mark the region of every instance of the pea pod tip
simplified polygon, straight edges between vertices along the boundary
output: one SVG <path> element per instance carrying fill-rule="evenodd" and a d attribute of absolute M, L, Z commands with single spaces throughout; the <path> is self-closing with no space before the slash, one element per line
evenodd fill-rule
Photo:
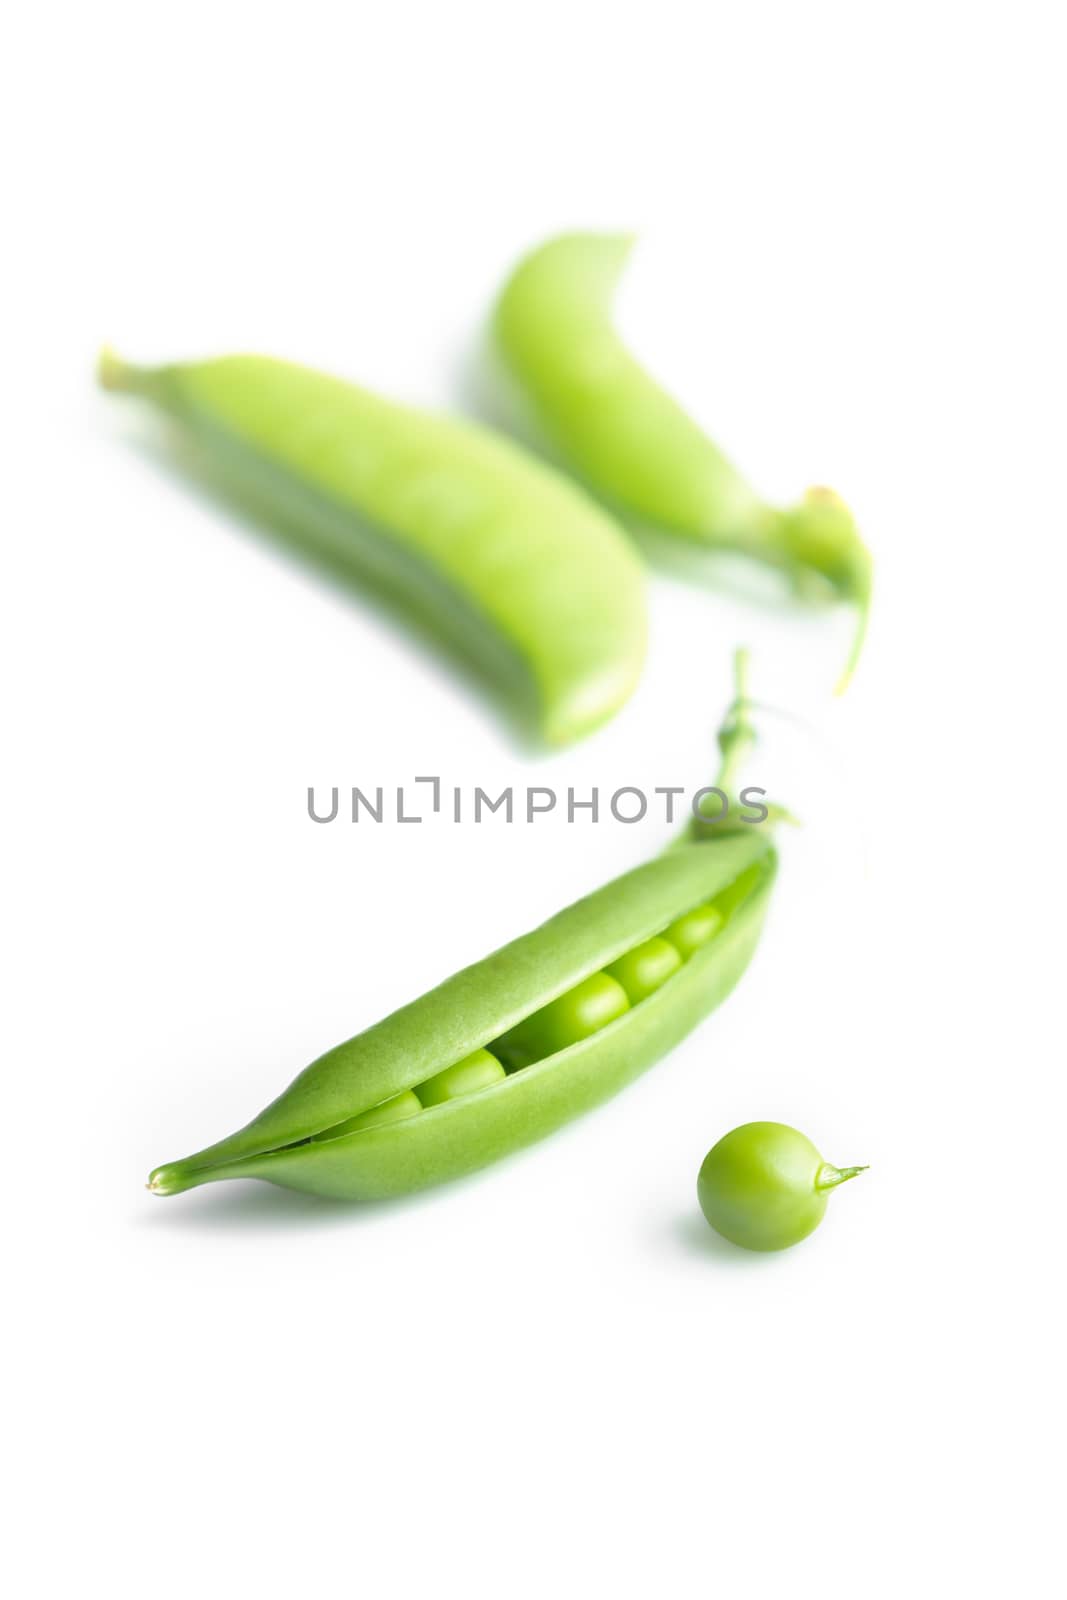
<path fill-rule="evenodd" d="M 100 386 L 106 390 L 120 391 L 129 387 L 130 383 L 131 368 L 116 352 L 112 347 L 104 345 L 97 356 L 96 375 Z"/>
<path fill-rule="evenodd" d="M 145 1185 L 148 1192 L 158 1196 L 163 1197 L 179 1192 L 183 1186 L 175 1172 L 169 1166 L 161 1166 L 151 1172 Z"/>
<path fill-rule="evenodd" d="M 150 370 L 122 358 L 111 346 L 104 345 L 97 356 L 96 375 L 99 386 L 108 393 L 150 395 L 153 391 L 153 376 Z"/>

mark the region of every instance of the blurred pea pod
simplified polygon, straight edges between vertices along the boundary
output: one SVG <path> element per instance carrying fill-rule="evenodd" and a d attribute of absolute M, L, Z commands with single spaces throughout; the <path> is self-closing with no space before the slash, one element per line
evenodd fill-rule
<path fill-rule="evenodd" d="M 366 1200 L 396 1196 L 467 1173 L 540 1138 L 614 1094 L 667 1052 L 727 995 L 747 965 L 758 940 L 776 871 L 776 855 L 767 824 L 697 820 L 668 852 L 606 885 L 315 1061 L 253 1121 L 229 1138 L 151 1173 L 148 1188 L 161 1196 L 224 1179 L 248 1177 L 325 1196 Z M 731 791 L 733 772 L 752 738 L 744 702 L 739 698 L 720 737 L 724 761 L 719 786 Z"/>
<path fill-rule="evenodd" d="M 812 489 L 795 508 L 780 510 L 766 504 L 688 414 L 634 359 L 613 327 L 614 293 L 633 244 L 631 236 L 576 233 L 553 238 L 525 257 L 514 270 L 499 297 L 494 320 L 496 340 L 504 361 L 532 408 L 535 423 L 556 454 L 610 506 L 633 523 L 714 549 L 739 553 L 784 571 L 799 596 L 810 601 L 836 597 L 857 607 L 857 630 L 840 688 L 848 682 L 862 646 L 871 594 L 871 560 L 846 506 L 830 489 Z"/>
<path fill-rule="evenodd" d="M 104 387 L 140 395 L 162 409 L 196 442 L 224 488 L 250 500 L 291 542 L 310 551 L 345 578 L 369 582 L 393 601 L 399 600 L 423 629 L 504 692 L 509 704 L 552 745 L 581 738 L 614 713 L 633 691 L 643 664 L 646 640 L 644 580 L 639 559 L 614 519 L 569 480 L 509 441 L 471 423 L 407 408 L 323 373 L 265 357 L 243 356 L 152 368 L 133 367 L 105 351 L 98 370 Z"/>

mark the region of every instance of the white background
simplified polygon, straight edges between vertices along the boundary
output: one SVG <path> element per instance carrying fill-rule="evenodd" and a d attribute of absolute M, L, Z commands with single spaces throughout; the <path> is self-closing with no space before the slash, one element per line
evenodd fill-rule
<path fill-rule="evenodd" d="M 3 339 L 5 804 L 4 1274 L 10 1288 L 4 1441 L 14 1456 L 16 1594 L 484 1596 L 1052 1593 L 1062 1457 L 1063 1079 L 1062 805 L 1064 334 L 1062 15 L 1056 5 L 560 5 L 57 5 L 8 26 L 0 101 L 6 162 Z M 101 341 L 145 359 L 254 347 L 322 364 L 416 402 L 471 407 L 471 356 L 494 287 L 518 251 L 568 226 L 639 226 L 643 238 L 618 309 L 627 337 L 770 495 L 829 480 L 852 501 L 879 563 L 875 622 L 853 690 L 831 701 L 847 619 L 794 617 L 659 575 L 651 581 L 651 660 L 636 698 L 598 737 L 549 759 L 519 747 L 494 711 L 366 603 L 292 566 L 160 462 L 132 408 L 94 392 L 91 363 Z M 458 784 L 704 782 L 735 643 L 752 646 L 764 737 L 751 773 L 805 818 L 787 838 L 776 906 L 756 963 L 728 1005 L 626 1095 L 543 1146 L 450 1190 L 363 1212 L 237 1183 L 162 1202 L 143 1192 L 146 1171 L 243 1123 L 315 1054 L 659 847 L 665 826 L 312 826 L 305 786 L 396 783 L 426 771 Z M 699 1160 L 723 1131 L 755 1116 L 796 1123 L 836 1162 L 871 1162 L 810 1241 L 781 1257 L 751 1258 L 715 1242 L 694 1206 Z"/>

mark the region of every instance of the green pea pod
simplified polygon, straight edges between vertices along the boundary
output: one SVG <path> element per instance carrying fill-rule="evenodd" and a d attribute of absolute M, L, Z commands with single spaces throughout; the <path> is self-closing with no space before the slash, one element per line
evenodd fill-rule
<path fill-rule="evenodd" d="M 646 638 L 645 577 L 630 542 L 614 520 L 572 483 L 504 438 L 469 423 L 400 406 L 336 378 L 270 358 L 242 356 L 148 369 L 133 367 L 105 352 L 99 369 L 106 388 L 134 392 L 162 407 L 201 448 L 202 459 L 224 488 L 256 506 L 283 536 L 331 565 L 339 575 L 371 584 L 393 602 L 400 601 L 426 633 L 479 671 L 551 745 L 575 741 L 612 715 L 631 694 L 643 666 Z"/>
<path fill-rule="evenodd" d="M 229 1138 L 151 1173 L 149 1188 L 162 1196 L 220 1179 L 251 1177 L 325 1196 L 364 1200 L 395 1196 L 465 1174 L 546 1135 L 617 1092 L 685 1036 L 733 988 L 755 949 L 777 867 L 769 826 L 751 824 L 726 833 L 700 822 L 663 855 L 625 874 L 318 1059 L 252 1122 Z M 751 730 L 736 706 L 729 737 L 722 741 L 727 768 L 737 745 L 748 742 Z M 687 937 L 672 943 L 672 931 L 689 917 Z M 693 920 L 691 912 L 710 905 L 720 914 Z"/>
<path fill-rule="evenodd" d="M 155 1170 L 148 1186 L 158 1194 L 172 1194 L 205 1182 L 247 1176 L 322 1195 L 365 1200 L 398 1195 L 466 1173 L 546 1135 L 618 1091 L 679 1041 L 735 985 L 755 947 L 774 874 L 774 853 L 767 835 L 755 826 L 749 835 L 682 846 L 614 881 L 315 1061 L 245 1129 L 199 1153 Z M 759 879 L 713 941 L 696 953 L 658 989 L 598 1032 L 504 1077 L 488 1087 L 396 1121 L 322 1139 L 328 1130 L 427 1080 L 483 1047 L 487 1048 L 532 1014 L 664 929 L 687 909 L 714 897 L 755 866 Z"/>
<path fill-rule="evenodd" d="M 803 598 L 835 597 L 856 605 L 860 620 L 841 687 L 846 683 L 860 652 L 870 600 L 871 562 L 847 507 L 832 491 L 814 488 L 796 508 L 779 510 L 767 505 L 682 407 L 634 359 L 615 330 L 612 311 L 616 287 L 632 247 L 631 236 L 575 234 L 553 238 L 523 259 L 506 282 L 495 311 L 495 334 L 504 361 L 530 403 L 537 423 L 556 453 L 606 502 L 637 524 L 712 548 L 739 552 L 785 571 Z"/>

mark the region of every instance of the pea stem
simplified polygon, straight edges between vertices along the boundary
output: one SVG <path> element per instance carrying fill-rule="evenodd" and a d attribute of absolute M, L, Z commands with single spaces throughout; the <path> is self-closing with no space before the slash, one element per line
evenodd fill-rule
<path fill-rule="evenodd" d="M 737 802 L 739 774 L 757 742 L 756 727 L 751 715 L 753 704 L 748 691 L 749 651 L 739 647 L 734 653 L 733 662 L 735 694 L 717 734 L 721 764 L 713 787 L 728 797 L 731 807 Z M 709 807 L 709 814 L 693 818 L 682 833 L 667 849 L 710 837 L 719 829 L 724 814 L 711 814 Z M 795 824 L 796 819 L 782 807 L 772 803 L 767 809 L 767 821 Z M 735 830 L 728 824 L 720 832 L 728 833 Z"/>
<path fill-rule="evenodd" d="M 851 596 L 857 611 L 855 629 L 848 657 L 841 675 L 835 686 L 835 694 L 841 695 L 847 689 L 856 667 L 866 638 L 871 604 L 871 582 L 870 561 L 864 550 L 864 558 L 859 564 L 855 574 L 853 591 Z"/>
<path fill-rule="evenodd" d="M 849 1180 L 868 1169 L 868 1165 L 858 1166 L 853 1166 L 840 1169 L 828 1163 L 824 1163 L 817 1174 L 815 1186 L 817 1190 L 822 1191 L 832 1189 Z"/>
<path fill-rule="evenodd" d="M 747 649 L 739 648 L 734 652 L 734 673 L 735 695 L 718 734 L 718 741 L 721 757 L 716 786 L 729 795 L 736 784 L 738 771 L 743 766 L 756 742 L 756 731 L 751 716 L 751 703 L 748 692 L 749 655 Z"/>

